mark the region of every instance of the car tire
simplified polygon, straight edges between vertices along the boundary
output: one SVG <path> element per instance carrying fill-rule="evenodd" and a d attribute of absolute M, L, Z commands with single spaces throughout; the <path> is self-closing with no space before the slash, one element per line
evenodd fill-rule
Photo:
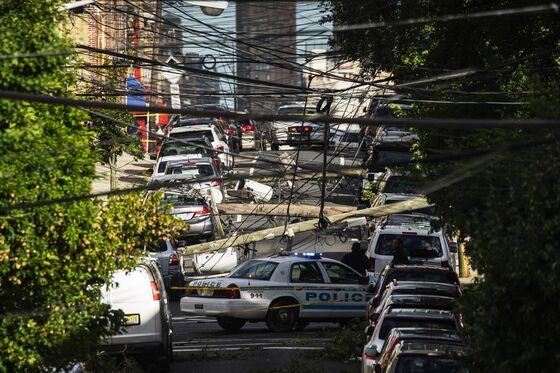
<path fill-rule="evenodd" d="M 226 316 L 222 316 L 224 317 L 218 317 L 216 318 L 219 325 L 221 327 L 226 330 L 231 331 L 236 331 L 242 328 L 245 324 L 247 320 L 232 317 Z"/>
<path fill-rule="evenodd" d="M 274 302 L 268 312 L 266 319 L 266 323 L 269 329 L 274 332 L 288 332 L 293 329 L 298 320 L 298 307 L 294 301 L 289 300 L 281 300 Z"/>
<path fill-rule="evenodd" d="M 275 143 L 272 143 L 271 146 L 271 150 L 274 151 L 278 151 L 279 149 L 279 144 Z"/>

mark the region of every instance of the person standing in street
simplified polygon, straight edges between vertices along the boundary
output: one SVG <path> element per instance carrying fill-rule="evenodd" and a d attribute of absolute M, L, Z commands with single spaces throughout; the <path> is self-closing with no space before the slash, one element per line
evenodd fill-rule
<path fill-rule="evenodd" d="M 362 275 L 365 276 L 369 264 L 368 259 L 361 247 L 360 242 L 354 242 L 351 249 L 351 252 L 344 255 L 341 261 Z"/>

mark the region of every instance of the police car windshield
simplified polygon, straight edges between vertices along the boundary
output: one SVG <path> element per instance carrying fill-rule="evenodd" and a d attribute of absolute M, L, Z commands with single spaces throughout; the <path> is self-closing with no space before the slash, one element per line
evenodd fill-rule
<path fill-rule="evenodd" d="M 461 362 L 453 359 L 430 356 L 402 356 L 399 357 L 395 372 L 398 373 L 407 373 L 411 372 L 426 373 L 467 373 L 468 371 Z"/>
<path fill-rule="evenodd" d="M 278 264 L 274 262 L 257 260 L 252 260 L 246 262 L 242 264 L 229 275 L 230 278 L 241 278 L 248 279 L 263 280 L 268 281 L 272 275 Z"/>
<path fill-rule="evenodd" d="M 406 234 L 381 234 L 376 244 L 375 253 L 381 255 L 394 255 L 394 251 L 393 240 L 401 240 L 406 254 L 408 257 L 424 258 L 430 258 L 441 257 L 443 254 L 439 236 L 434 236 L 418 235 L 414 234 L 410 235 Z"/>

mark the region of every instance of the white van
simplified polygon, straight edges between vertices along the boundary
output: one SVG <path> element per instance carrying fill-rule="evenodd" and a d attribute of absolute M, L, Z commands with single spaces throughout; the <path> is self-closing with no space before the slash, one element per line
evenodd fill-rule
<path fill-rule="evenodd" d="M 125 315 L 126 330 L 121 334 L 108 337 L 101 342 L 101 349 L 110 354 L 120 354 L 150 356 L 159 361 L 162 367 L 166 366 L 173 360 L 171 315 L 163 280 L 155 262 L 146 260 L 131 271 L 119 270 L 113 274 L 111 284 L 102 289 L 102 299 L 103 303 L 109 304 L 113 310 L 122 310 Z"/>
<path fill-rule="evenodd" d="M 391 215 L 392 222 L 377 227 L 369 243 L 366 255 L 368 256 L 369 262 L 369 267 L 367 273 L 371 282 L 375 283 L 379 275 L 387 264 L 391 264 L 393 259 L 394 251 L 392 244 L 393 240 L 399 240 L 402 244 L 409 261 L 413 264 L 420 264 L 439 265 L 447 267 L 455 268 L 454 263 L 455 258 L 451 256 L 451 251 L 455 251 L 456 245 L 450 251 L 450 244 L 445 234 L 442 230 L 436 231 L 431 228 L 429 220 L 411 222 L 407 215 Z M 397 218 L 403 218 L 402 222 L 396 222 Z"/>

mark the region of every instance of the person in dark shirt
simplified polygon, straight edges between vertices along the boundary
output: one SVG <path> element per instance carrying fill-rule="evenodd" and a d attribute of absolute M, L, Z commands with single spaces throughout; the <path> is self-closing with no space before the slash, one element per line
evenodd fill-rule
<path fill-rule="evenodd" d="M 392 264 L 409 264 L 409 260 L 404 250 L 404 248 L 402 240 L 398 239 L 393 239 L 392 243 L 391 244 L 394 250 L 393 258 L 392 260 Z"/>
<path fill-rule="evenodd" d="M 365 276 L 369 263 L 368 259 L 361 247 L 360 242 L 355 242 L 352 246 L 351 252 L 344 255 L 341 261 L 359 273 Z"/>

